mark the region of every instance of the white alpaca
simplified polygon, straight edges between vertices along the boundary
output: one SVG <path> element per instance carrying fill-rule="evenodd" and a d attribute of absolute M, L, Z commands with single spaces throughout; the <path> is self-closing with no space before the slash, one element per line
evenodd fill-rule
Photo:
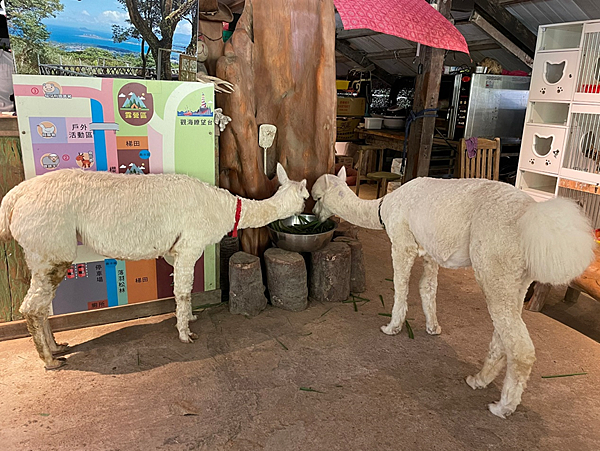
<path fill-rule="evenodd" d="M 503 418 L 513 412 L 519 404 L 535 358 L 533 344 L 521 316 L 524 295 L 532 281 L 556 284 L 564 284 L 581 274 L 593 259 L 594 242 L 589 222 L 574 202 L 559 198 L 536 204 L 528 195 L 508 184 L 480 179 L 445 180 L 421 178 L 409 182 L 381 199 L 369 201 L 359 199 L 345 183 L 346 173 L 344 167 L 337 176 L 327 174 L 319 178 L 313 186 L 312 195 L 317 202 L 313 210 L 323 221 L 333 213 L 356 225 L 373 229 L 386 229 L 392 244 L 395 298 L 391 322 L 380 329 L 389 336 L 399 333 L 406 318 L 409 275 L 416 256 L 424 256 L 424 272 L 420 282 L 420 294 L 425 315 L 427 332 L 433 335 L 441 333 L 436 316 L 437 265 L 447 268 L 473 267 L 476 279 L 483 291 L 494 326 L 494 331 L 488 354 L 479 373 L 465 379 L 473 389 L 485 387 L 497 377 L 506 362 L 507 368 L 500 401 L 489 405 L 491 413 Z"/>
<path fill-rule="evenodd" d="M 173 259 L 177 325 L 180 341 L 189 342 L 198 337 L 189 330 L 189 321 L 195 319 L 190 308 L 194 265 L 208 245 L 219 242 L 236 225 L 236 211 L 241 201 L 241 207 L 238 228 L 255 228 L 301 212 L 309 195 L 305 179 L 301 182 L 290 181 L 283 167 L 278 164 L 277 173 L 281 187 L 271 198 L 259 201 L 238 198 L 226 191 L 184 175 L 130 175 L 67 169 L 53 172 L 22 182 L 4 197 L 0 209 L 0 239 L 15 238 L 23 248 L 32 275 L 31 284 L 20 310 L 26 318 L 28 327 L 40 356 L 48 369 L 57 368 L 65 362 L 52 355 L 66 351 L 67 346 L 56 344 L 47 319 L 49 308 L 57 287 L 76 257 L 78 240 L 105 257 L 127 260 L 143 260 L 165 256 Z"/>

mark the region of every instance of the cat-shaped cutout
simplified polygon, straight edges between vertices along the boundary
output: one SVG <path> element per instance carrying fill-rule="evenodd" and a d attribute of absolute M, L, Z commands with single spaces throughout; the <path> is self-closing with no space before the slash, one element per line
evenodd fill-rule
<path fill-rule="evenodd" d="M 547 83 L 552 84 L 558 83 L 563 77 L 565 73 L 566 61 L 564 61 L 557 63 L 553 63 L 546 61 L 545 66 L 544 77 Z"/>
<path fill-rule="evenodd" d="M 554 136 L 541 136 L 535 133 L 533 143 L 533 153 L 539 157 L 545 157 L 551 152 Z"/>

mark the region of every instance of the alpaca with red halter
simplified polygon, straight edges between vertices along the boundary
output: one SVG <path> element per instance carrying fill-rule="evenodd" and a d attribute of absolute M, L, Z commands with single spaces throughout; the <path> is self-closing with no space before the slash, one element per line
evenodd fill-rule
<path fill-rule="evenodd" d="M 70 169 L 54 171 L 23 182 L 11 190 L 2 200 L 0 208 L 0 240 L 14 238 L 22 246 L 31 274 L 31 284 L 20 310 L 24 316 L 38 352 L 48 369 L 60 367 L 65 361 L 55 356 L 67 350 L 67 346 L 56 344 L 48 321 L 49 309 L 57 287 L 76 257 L 78 241 L 105 257 L 124 260 L 145 260 L 163 256 L 173 264 L 177 325 L 180 341 L 188 343 L 198 337 L 189 330 L 189 321 L 196 319 L 192 314 L 191 299 L 194 266 L 207 246 L 219 242 L 226 233 L 240 229 L 261 227 L 273 221 L 301 213 L 308 195 L 306 180 L 299 182 L 289 180 L 283 167 L 278 164 L 277 173 L 281 186 L 271 198 L 260 201 L 239 198 L 224 190 L 184 175 L 170 174 L 128 175 Z M 138 208 L 139 199 L 144 199 L 145 208 Z"/>

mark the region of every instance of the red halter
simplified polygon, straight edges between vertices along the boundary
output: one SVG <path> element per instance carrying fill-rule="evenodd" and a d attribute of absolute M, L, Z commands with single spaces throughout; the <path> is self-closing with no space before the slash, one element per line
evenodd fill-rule
<path fill-rule="evenodd" d="M 234 227 L 231 233 L 229 234 L 233 237 L 237 237 L 238 235 L 237 233 L 240 217 L 241 216 L 242 202 L 241 198 L 238 197 L 237 200 L 236 210 Z"/>

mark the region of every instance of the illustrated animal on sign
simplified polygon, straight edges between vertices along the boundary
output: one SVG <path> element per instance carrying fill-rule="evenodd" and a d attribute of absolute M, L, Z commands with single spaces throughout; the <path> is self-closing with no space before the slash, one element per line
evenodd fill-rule
<path fill-rule="evenodd" d="M 142 177 L 104 172 L 92 172 L 75 169 L 58 170 L 25 181 L 13 188 L 2 200 L 0 208 L 0 240 L 16 239 L 23 249 L 31 272 L 31 285 L 20 308 L 39 354 L 48 370 L 64 365 L 64 359 L 57 359 L 56 355 L 68 351 L 67 344 L 56 344 L 48 320 L 49 309 L 58 284 L 63 280 L 76 257 L 78 240 L 106 258 L 126 260 L 146 260 L 161 257 L 173 262 L 177 326 L 180 341 L 187 343 L 198 337 L 189 330 L 189 321 L 197 319 L 192 313 L 191 298 L 195 264 L 207 246 L 219 242 L 226 233 L 238 229 L 260 227 L 303 211 L 305 201 L 309 196 L 305 181 L 290 181 L 283 167 L 278 163 L 277 174 L 281 186 L 271 198 L 259 201 L 239 198 L 224 190 L 184 175 L 149 174 Z M 139 209 L 139 198 L 145 199 L 145 208 Z"/>
<path fill-rule="evenodd" d="M 538 204 L 525 193 L 508 184 L 481 179 L 461 179 L 447 180 L 424 178 L 412 180 L 381 199 L 373 200 L 360 200 L 345 183 L 346 175 L 344 166 L 336 176 L 328 174 L 320 177 L 311 190 L 316 203 L 313 211 L 322 221 L 334 214 L 353 224 L 372 229 L 385 229 L 391 241 L 395 297 L 391 321 L 380 329 L 387 335 L 399 334 L 406 318 L 408 286 L 411 269 L 417 256 L 424 256 L 424 271 L 420 283 L 420 292 L 428 333 L 434 335 L 441 333 L 436 314 L 437 267 L 453 268 L 473 267 L 476 279 L 483 291 L 494 326 L 494 331 L 488 354 L 479 373 L 465 380 L 473 389 L 484 388 L 496 378 L 506 363 L 507 369 L 500 400 L 488 406 L 493 414 L 503 418 L 513 413 L 519 404 L 535 359 L 534 347 L 521 314 L 526 290 L 533 281 L 558 285 L 565 284 L 582 273 L 594 258 L 594 240 L 589 222 L 574 201 L 557 198 Z"/>
<path fill-rule="evenodd" d="M 53 136 L 55 133 L 55 127 L 53 124 L 51 127 L 47 127 L 40 123 L 39 126 L 42 130 L 42 136 Z"/>
<path fill-rule="evenodd" d="M 44 94 L 45 95 L 55 95 L 60 94 L 60 90 L 56 85 L 51 82 L 47 82 L 49 83 L 43 83 L 42 86 Z"/>
<path fill-rule="evenodd" d="M 76 160 L 82 168 L 90 168 L 92 163 L 89 154 L 83 153 L 78 153 Z"/>
<path fill-rule="evenodd" d="M 56 154 L 47 154 L 49 155 L 44 155 L 42 159 L 42 165 L 47 168 L 54 168 L 58 166 L 59 162 L 59 156 Z"/>

